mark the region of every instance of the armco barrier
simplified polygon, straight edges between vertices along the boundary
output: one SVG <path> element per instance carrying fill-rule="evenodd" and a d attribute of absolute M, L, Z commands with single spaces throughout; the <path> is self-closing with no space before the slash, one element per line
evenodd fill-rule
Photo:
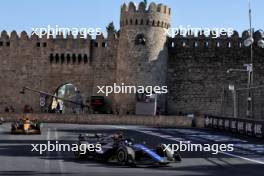
<path fill-rule="evenodd" d="M 2 117 L 7 121 L 12 122 L 19 119 L 24 118 L 25 116 L 30 119 L 38 119 L 43 122 L 50 123 L 66 123 L 89 124 L 93 124 L 116 125 L 141 125 L 161 127 L 191 127 L 192 123 L 192 118 L 184 116 L 138 116 L 130 115 L 124 116 L 112 115 L 90 114 L 82 114 L 78 115 L 74 114 L 29 114 L 25 115 L 17 114 L 0 114 L 0 117 Z"/>
<path fill-rule="evenodd" d="M 236 133 L 249 136 L 254 136 L 258 138 L 264 138 L 264 121 L 259 121 L 251 119 L 247 119 L 231 118 L 221 117 L 209 115 L 205 115 L 205 128 L 210 128 L 222 130 L 229 131 L 233 133 Z"/>

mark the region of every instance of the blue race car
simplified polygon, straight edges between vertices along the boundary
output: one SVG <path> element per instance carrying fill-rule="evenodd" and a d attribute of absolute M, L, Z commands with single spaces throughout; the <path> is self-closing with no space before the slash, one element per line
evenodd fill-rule
<path fill-rule="evenodd" d="M 88 134 L 80 135 L 78 142 L 79 150 L 74 152 L 76 159 L 85 159 L 92 158 L 100 161 L 111 162 L 116 162 L 121 165 L 154 165 L 152 164 L 165 165 L 175 162 L 181 162 L 181 157 L 179 153 L 176 153 L 167 147 L 165 151 L 165 145 L 163 144 L 158 145 L 155 149 L 151 149 L 143 144 L 134 144 L 133 140 L 124 138 L 121 133 L 111 135 L 95 134 Z M 95 151 L 88 150 L 88 145 L 89 147 L 91 143 L 95 146 L 100 146 L 100 150 L 93 150 Z"/>

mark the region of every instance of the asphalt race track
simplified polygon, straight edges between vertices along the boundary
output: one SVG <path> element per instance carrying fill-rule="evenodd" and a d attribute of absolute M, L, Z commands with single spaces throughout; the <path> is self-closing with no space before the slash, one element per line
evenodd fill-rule
<path fill-rule="evenodd" d="M 106 176 L 116 175 L 123 176 L 134 176 L 138 175 L 147 176 L 184 176 L 201 175 L 230 176 L 247 176 L 264 175 L 264 140 L 257 139 L 239 136 L 228 133 L 222 132 L 192 129 L 172 129 L 156 128 L 133 126 L 109 126 L 99 125 L 95 126 L 91 125 L 65 124 L 44 124 L 42 135 L 32 135 L 28 136 L 22 135 L 10 135 L 10 123 L 6 123 L 0 126 L 0 175 L 80 175 L 86 175 L 95 176 L 99 175 Z M 41 155 L 37 152 L 31 152 L 32 147 L 31 144 L 38 144 L 47 143 L 47 140 L 56 141 L 60 143 L 74 143 L 80 133 L 94 132 L 113 133 L 121 130 L 128 137 L 134 138 L 135 142 L 146 142 L 147 145 L 155 147 L 159 143 L 173 144 L 180 140 L 189 141 L 196 143 L 231 143 L 235 145 L 235 150 L 232 152 L 225 152 L 215 155 L 208 152 L 181 152 L 183 160 L 181 163 L 173 163 L 166 167 L 150 166 L 141 166 L 135 167 L 121 166 L 111 163 L 99 163 L 95 161 L 80 161 L 76 160 L 71 152 L 47 152 Z"/>

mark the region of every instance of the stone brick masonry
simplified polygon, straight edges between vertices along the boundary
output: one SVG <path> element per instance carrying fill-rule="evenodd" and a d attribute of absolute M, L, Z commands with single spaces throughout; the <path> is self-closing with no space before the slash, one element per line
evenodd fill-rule
<path fill-rule="evenodd" d="M 89 99 L 90 96 L 97 95 L 97 86 L 108 85 L 113 85 L 114 82 L 138 85 L 168 85 L 169 94 L 160 98 L 159 105 L 163 113 L 176 114 L 197 113 L 202 114 L 206 113 L 229 116 L 233 116 L 232 97 L 228 89 L 228 84 L 233 84 L 237 87 L 246 87 L 247 79 L 246 73 L 226 74 L 228 68 L 243 68 L 243 64 L 248 63 L 250 56 L 250 49 L 242 46 L 242 41 L 249 35 L 246 31 L 241 36 L 236 32 L 231 36 L 222 35 L 218 38 L 204 35 L 202 31 L 196 36 L 182 36 L 178 35 L 174 38 L 170 38 L 164 35 L 164 29 L 169 29 L 172 10 L 166 5 L 151 3 L 147 8 L 143 2 L 137 6 L 132 2 L 121 7 L 120 29 L 117 33 L 112 27 L 108 31 L 108 36 L 97 36 L 95 40 L 88 36 L 83 40 L 79 35 L 74 37 L 70 34 L 57 34 L 53 39 L 40 38 L 36 35 L 29 36 L 23 31 L 19 36 L 15 30 L 9 36 L 6 31 L 1 31 L 0 44 L 0 79 L 1 83 L 0 90 L 0 112 L 4 111 L 5 107 L 12 105 L 16 112 L 21 112 L 25 104 L 32 106 L 37 113 L 39 109 L 39 96 L 30 94 L 21 95 L 19 92 L 23 86 L 26 86 L 52 93 L 60 86 L 67 83 L 73 83 L 81 92 L 84 100 Z M 135 95 L 111 95 L 107 98 L 112 106 L 113 112 L 118 112 L 122 114 L 135 112 Z M 264 85 L 264 49 L 258 48 L 254 43 L 254 85 Z M 263 90 L 256 90 L 254 94 L 254 117 L 263 119 Z M 238 97 L 239 116 L 245 116 L 246 102 L 246 94 L 242 92 Z M 257 41 L 260 36 L 260 32 L 255 32 L 254 37 Z"/>

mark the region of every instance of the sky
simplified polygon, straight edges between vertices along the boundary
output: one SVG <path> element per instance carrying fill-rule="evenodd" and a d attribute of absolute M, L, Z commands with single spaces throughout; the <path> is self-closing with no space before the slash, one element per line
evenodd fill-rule
<path fill-rule="evenodd" d="M 13 30 L 20 32 L 24 30 L 28 32 L 32 31 L 32 28 L 48 27 L 46 25 L 74 28 L 79 28 L 83 27 L 88 28 L 100 28 L 104 29 L 109 23 L 113 21 L 117 29 L 119 29 L 120 7 L 124 2 L 128 3 L 130 0 L 1 0 L 0 31 L 5 30 L 9 32 Z M 163 3 L 172 8 L 172 27 L 176 28 L 181 25 L 184 26 L 191 25 L 191 27 L 226 28 L 233 28 L 240 32 L 249 28 L 248 11 L 248 0 L 151 0 L 153 1 L 148 0 L 148 3 L 152 2 Z M 253 27 L 256 29 L 264 29 L 263 9 L 264 5 L 264 0 L 251 0 L 253 20 Z M 134 2 L 138 4 L 141 0 L 134 0 Z"/>

